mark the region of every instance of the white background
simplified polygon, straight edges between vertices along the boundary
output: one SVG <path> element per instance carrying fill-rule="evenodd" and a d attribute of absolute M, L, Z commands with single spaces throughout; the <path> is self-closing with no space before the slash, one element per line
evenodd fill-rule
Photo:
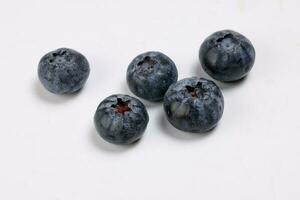
<path fill-rule="evenodd" d="M 69 0 L 40 1 L 36 0 L 16 1 L 0 0 L 0 67 L 1 71 L 0 86 L 1 95 L 0 116 L 0 200 L 116 200 L 165 200 L 169 199 L 210 200 L 300 200 L 300 150 L 299 93 L 300 53 L 299 0 L 216 0 L 202 1 L 198 0 L 172 1 L 153 0 L 149 1 Z M 179 132 L 166 122 L 161 104 L 146 103 L 150 117 L 148 127 L 142 140 L 134 146 L 120 147 L 106 143 L 97 135 L 93 125 L 93 116 L 97 106 L 105 97 L 114 93 L 130 93 L 125 82 L 127 65 L 137 54 L 150 50 L 158 50 L 172 58 L 178 67 L 179 79 L 195 75 L 209 77 L 201 70 L 198 59 L 198 50 L 201 43 L 209 34 L 222 29 L 233 29 L 247 36 L 255 46 L 257 55 L 255 65 L 247 78 L 236 84 L 219 84 L 225 97 L 225 109 L 223 117 L 216 129 L 206 136 Z M 40 58 L 46 53 L 60 47 L 69 47 L 83 53 L 90 62 L 91 74 L 85 87 L 79 94 L 71 96 L 59 96 L 51 94 L 42 87 L 37 78 L 37 66 Z"/>

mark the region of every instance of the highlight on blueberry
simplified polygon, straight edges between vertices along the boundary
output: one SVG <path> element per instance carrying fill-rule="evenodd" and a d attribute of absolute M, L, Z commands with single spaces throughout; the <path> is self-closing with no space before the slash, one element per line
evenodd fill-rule
<path fill-rule="evenodd" d="M 128 95 L 119 94 L 115 94 L 108 97 L 103 100 L 98 107 L 94 116 L 94 123 L 97 130 L 99 134 L 102 138 L 108 142 L 115 144 L 129 144 L 133 143 L 141 138 L 148 124 L 149 118 L 146 108 L 142 102 L 136 98 L 132 97 Z"/>
<path fill-rule="evenodd" d="M 254 64 L 255 58 L 255 50 L 252 44 L 246 37 L 241 34 L 231 30 L 223 30 L 214 33 L 204 40 L 200 48 L 199 55 L 200 61 L 203 68 L 210 76 L 217 80 L 225 82 L 229 82 L 238 80 L 246 76 L 252 68 Z"/>
<path fill-rule="evenodd" d="M 61 48 L 50 52 L 43 56 L 40 61 L 38 67 L 38 76 L 40 81 L 45 88 L 49 91 L 56 94 L 68 94 L 73 93 L 79 90 L 83 87 L 87 80 L 89 75 L 90 69 L 89 64 L 87 60 L 83 55 L 76 51 L 71 49 L 65 48 Z"/>
<path fill-rule="evenodd" d="M 224 102 L 222 93 L 218 86 L 212 81 L 202 78 L 194 77 L 183 79 L 171 85 L 165 95 L 163 104 L 166 115 L 169 122 L 176 128 L 183 131 L 192 132 L 206 132 L 210 130 L 215 127 L 222 116 L 224 107 Z"/>
<path fill-rule="evenodd" d="M 130 89 L 135 95 L 144 99 L 151 101 L 159 101 L 163 100 L 164 95 L 167 90 L 171 84 L 176 82 L 178 77 L 177 69 L 173 61 L 167 56 L 160 52 L 151 51 L 138 55 L 129 65 L 127 71 L 127 82 Z"/>

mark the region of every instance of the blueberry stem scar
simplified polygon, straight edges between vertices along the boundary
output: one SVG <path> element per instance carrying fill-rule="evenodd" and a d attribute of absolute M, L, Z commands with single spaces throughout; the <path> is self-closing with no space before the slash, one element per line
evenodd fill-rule
<path fill-rule="evenodd" d="M 111 106 L 114 108 L 115 108 L 115 112 L 122 114 L 124 114 L 126 112 L 132 111 L 131 110 L 128 105 L 128 102 L 124 101 L 120 98 L 117 98 L 117 103 Z"/>
<path fill-rule="evenodd" d="M 229 38 L 233 39 L 235 37 L 230 33 L 227 34 L 223 37 L 217 39 L 217 42 L 222 42 L 224 39 Z"/>
<path fill-rule="evenodd" d="M 153 68 L 154 66 L 157 62 L 149 57 L 150 56 L 146 56 L 146 57 L 136 65 L 141 66 L 149 66 L 147 67 Z"/>
<path fill-rule="evenodd" d="M 193 98 L 193 99 L 198 98 L 198 96 L 196 92 L 196 88 L 188 85 L 186 85 L 186 88 L 189 93 L 190 93 Z"/>

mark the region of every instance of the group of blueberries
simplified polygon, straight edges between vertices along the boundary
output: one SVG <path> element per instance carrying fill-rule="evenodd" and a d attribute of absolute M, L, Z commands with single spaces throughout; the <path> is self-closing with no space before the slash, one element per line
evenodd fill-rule
<path fill-rule="evenodd" d="M 212 81 L 204 78 L 194 77 L 187 78 L 177 81 L 178 75 L 177 69 L 175 63 L 167 56 L 160 52 L 151 51 L 139 55 L 129 64 L 126 77 L 128 86 L 133 93 L 137 96 L 152 102 L 158 102 L 163 101 L 163 105 L 168 121 L 176 128 L 182 131 L 200 133 L 206 132 L 215 127 L 222 116 L 224 108 L 224 101 L 222 93 L 219 87 Z M 204 40 L 200 48 L 199 57 L 203 69 L 213 78 L 219 81 L 226 82 L 231 82 L 239 80 L 246 76 L 254 64 L 255 56 L 255 51 L 253 46 L 249 40 L 244 36 L 232 30 L 223 30 L 214 33 Z M 141 138 L 148 124 L 149 118 L 145 105 L 141 101 L 134 97 L 122 94 L 116 94 L 108 97 L 103 100 L 98 107 L 94 116 L 94 120 L 95 126 L 100 136 L 105 140 L 114 144 L 129 144 L 133 143 Z M 74 93 L 82 88 L 87 80 L 90 72 L 89 64 L 86 58 L 81 54 L 73 49 L 61 48 L 46 54 L 41 58 L 38 68 L 38 76 L 43 86 L 49 91 L 56 94 L 67 94 Z"/>

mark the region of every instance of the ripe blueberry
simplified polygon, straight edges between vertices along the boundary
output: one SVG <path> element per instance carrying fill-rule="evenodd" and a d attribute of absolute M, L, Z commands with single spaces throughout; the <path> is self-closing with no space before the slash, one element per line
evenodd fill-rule
<path fill-rule="evenodd" d="M 38 70 L 38 75 L 39 79 L 44 87 L 49 91 L 56 94 L 64 94 L 73 93 L 81 89 L 84 85 L 89 75 L 90 70 L 88 61 L 83 55 L 76 51 L 71 49 L 61 48 L 48 53 L 42 57 L 39 63 Z"/>
<path fill-rule="evenodd" d="M 143 98 L 150 101 L 161 101 L 163 98 L 165 93 L 171 84 L 177 81 L 178 75 L 177 69 L 173 61 L 167 56 L 162 53 L 158 52 L 147 52 L 137 56 L 129 65 L 127 71 L 127 82 L 130 89 L 133 93 L 139 97 Z"/>
<path fill-rule="evenodd" d="M 211 129 L 216 126 L 217 122 L 221 119 L 223 113 L 224 105 L 223 95 L 217 85 L 212 81 L 203 78 L 193 77 L 189 78 L 183 79 L 171 85 L 165 95 L 163 104 L 166 115 L 169 122 L 175 127 L 183 131 L 192 132 L 205 132 Z"/>
<path fill-rule="evenodd" d="M 94 116 L 94 120 L 95 126 L 100 136 L 105 140 L 111 143 L 116 144 L 130 144 L 140 139 L 142 136 L 147 126 L 149 119 L 147 111 L 143 103 L 137 99 L 128 95 L 116 94 L 117 95 L 112 95 L 103 100 L 98 107 Z"/>
<path fill-rule="evenodd" d="M 251 69 L 254 63 L 255 57 L 255 51 L 253 46 L 249 40 L 244 36 L 236 32 L 229 30 L 222 30 L 214 33 L 204 40 L 200 48 L 199 55 L 200 61 L 203 68 L 210 76 L 217 80 L 226 82 L 235 81 L 240 79 L 247 75 L 247 74 Z"/>

